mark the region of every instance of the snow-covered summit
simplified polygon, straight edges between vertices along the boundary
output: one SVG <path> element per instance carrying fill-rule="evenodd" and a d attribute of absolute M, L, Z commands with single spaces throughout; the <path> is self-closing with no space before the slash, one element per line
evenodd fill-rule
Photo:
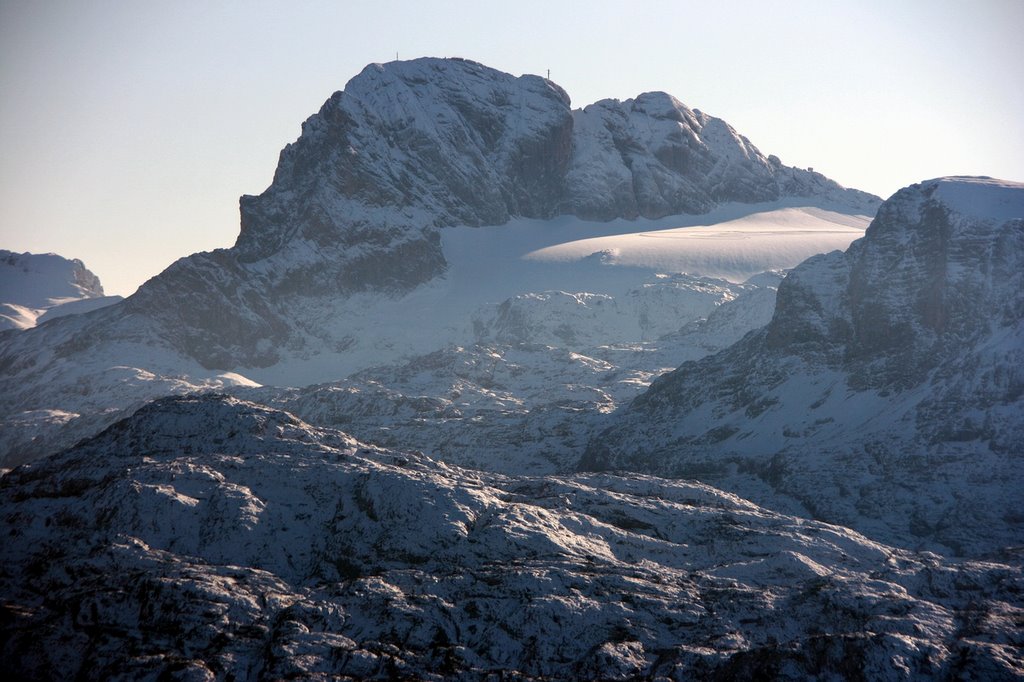
<path fill-rule="evenodd" d="M 976 219 L 992 220 L 995 225 L 1008 220 L 1021 219 L 1024 214 L 1024 183 L 1002 180 L 989 177 L 951 176 L 926 181 L 920 184 L 932 193 L 932 198 L 956 213 Z"/>
<path fill-rule="evenodd" d="M 67 314 L 83 312 L 119 301 L 121 297 L 105 296 L 99 278 L 78 259 L 68 259 L 53 253 L 46 254 L 18 253 L 0 249 L 0 329 L 27 329 L 44 320 Z"/>
<path fill-rule="evenodd" d="M 43 254 L 22 253 L 0 250 L 0 297 L 5 302 L 37 308 L 51 307 L 66 299 L 101 297 L 105 294 L 98 277 L 86 268 L 82 261 L 77 259 L 68 259 L 53 253 Z"/>

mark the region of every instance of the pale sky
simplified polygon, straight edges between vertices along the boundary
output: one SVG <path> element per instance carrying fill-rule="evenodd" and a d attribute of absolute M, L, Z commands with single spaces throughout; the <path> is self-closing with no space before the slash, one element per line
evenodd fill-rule
<path fill-rule="evenodd" d="M 368 63 L 427 56 L 463 56 L 511 73 L 551 74 L 579 107 L 606 97 L 626 99 L 648 90 L 668 91 L 689 106 L 725 119 L 763 151 L 792 166 L 810 166 L 843 184 L 887 197 L 902 186 L 941 175 L 970 174 L 1024 180 L 1024 0 L 942 0 L 562 2 L 556 0 L 409 2 L 150 0 L 0 0 L 0 248 L 80 257 L 101 279 L 108 293 L 127 294 L 180 256 L 233 244 L 238 231 L 238 196 L 261 193 L 271 181 L 280 148 L 298 136 L 301 122 Z"/>

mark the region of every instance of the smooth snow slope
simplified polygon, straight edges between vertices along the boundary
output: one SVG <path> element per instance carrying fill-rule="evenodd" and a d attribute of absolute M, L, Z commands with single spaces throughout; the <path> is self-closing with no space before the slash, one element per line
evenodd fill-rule
<path fill-rule="evenodd" d="M 548 261 L 575 261 L 599 252 L 608 261 L 622 265 L 645 266 L 668 272 L 685 272 L 696 275 L 717 277 L 739 282 L 767 268 L 791 268 L 812 254 L 845 249 L 853 239 L 862 237 L 868 220 L 865 216 L 852 216 L 816 208 L 794 207 L 763 211 L 722 222 L 703 221 L 695 224 L 691 218 L 686 225 L 668 229 L 649 229 L 644 231 L 603 237 L 591 237 L 544 248 L 530 253 L 527 258 Z"/>

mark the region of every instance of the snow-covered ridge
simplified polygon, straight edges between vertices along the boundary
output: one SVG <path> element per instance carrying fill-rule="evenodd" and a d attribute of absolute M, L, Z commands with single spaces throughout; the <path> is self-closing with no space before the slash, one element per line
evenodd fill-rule
<path fill-rule="evenodd" d="M 604 100 L 574 112 L 573 155 L 567 178 L 571 211 L 580 216 L 606 219 L 638 215 L 653 218 L 676 213 L 703 214 L 725 201 L 764 202 L 792 196 L 827 197 L 861 213 L 870 214 L 877 205 L 877 197 L 845 189 L 814 171 L 785 167 L 777 157 L 765 155 L 723 120 L 692 110 L 667 93 L 649 92 L 627 101 Z"/>
<path fill-rule="evenodd" d="M 1024 183 L 1015 182 L 986 177 L 955 176 L 926 181 L 921 185 L 934 188 L 933 198 L 956 213 L 980 220 L 991 220 L 999 224 L 1008 220 L 1021 219 L 1024 214 Z"/>
<path fill-rule="evenodd" d="M 766 328 L 716 355 L 685 365 L 660 379 L 592 443 L 582 463 L 585 468 L 623 468 L 701 478 L 759 501 L 784 504 L 903 546 L 926 547 L 958 554 L 979 555 L 1022 543 L 1024 510 L 1018 493 L 1024 473 L 1019 455 L 1024 447 L 1024 249 L 1024 185 L 987 179 L 941 178 L 904 188 L 883 205 L 866 233 L 847 250 L 814 257 L 794 269 L 779 287 L 774 317 Z"/>
<path fill-rule="evenodd" d="M 121 301 L 121 296 L 105 296 L 99 280 L 79 259 L 68 259 L 55 254 L 16 253 L 0 249 L 0 329 L 27 329 L 43 322 L 60 316 L 85 312 Z"/>
<path fill-rule="evenodd" d="M 227 397 L 160 400 L 64 454 L 15 470 L 0 479 L 0 531 L 5 537 L 0 648 L 8 675 L 37 678 L 131 678 L 175 674 L 196 677 L 274 678 L 323 676 L 484 679 L 494 674 L 550 679 L 613 679 L 787 675 L 801 678 L 832 670 L 873 679 L 974 676 L 992 679 L 1020 676 L 1021 570 L 1007 562 L 965 563 L 893 549 L 842 528 L 778 514 L 703 484 L 638 476 L 508 477 L 461 470 L 415 454 L 366 447 L 340 432 L 317 429 L 291 416 Z"/>

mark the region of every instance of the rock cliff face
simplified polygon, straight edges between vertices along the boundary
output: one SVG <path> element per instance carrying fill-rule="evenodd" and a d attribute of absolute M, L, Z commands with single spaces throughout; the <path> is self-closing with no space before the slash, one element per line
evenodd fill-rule
<path fill-rule="evenodd" d="M 1024 512 L 1017 489 L 1024 473 L 1024 373 L 1024 185 L 981 178 L 942 178 L 906 188 L 885 203 L 865 235 L 846 251 L 814 257 L 795 269 L 780 285 L 774 317 L 767 327 L 719 354 L 684 366 L 659 380 L 592 443 L 581 464 L 586 469 L 623 468 L 698 477 L 756 499 L 791 499 L 818 517 L 870 532 L 891 542 L 975 555 L 1022 542 Z"/>
<path fill-rule="evenodd" d="M 18 679 L 181 677 L 204 679 L 357 678 L 484 679 L 500 674 L 524 679 L 805 678 L 826 673 L 850 679 L 1012 678 L 1021 674 L 1022 573 L 1017 565 L 949 561 L 883 546 L 844 529 L 775 513 L 705 485 L 638 476 L 508 477 L 452 468 L 418 455 L 367 447 L 340 432 L 313 428 L 289 415 L 227 397 L 159 400 L 71 451 L 16 470 L 0 479 L 0 530 L 4 538 L 4 564 L 0 576 L 0 650 L 7 674 Z"/>
<path fill-rule="evenodd" d="M 504 224 L 512 216 L 547 218 L 555 214 L 564 191 L 573 128 L 568 96 L 558 86 L 537 76 L 514 77 L 469 61 L 428 59 L 370 66 L 326 102 L 319 112 L 304 123 L 300 139 L 283 150 L 272 186 L 260 196 L 241 198 L 242 228 L 236 247 L 242 260 L 251 261 L 267 257 L 299 238 L 323 248 L 337 248 L 337 239 L 351 233 L 349 248 L 378 236 L 375 224 L 360 224 L 360 218 L 376 219 L 381 216 L 352 216 L 353 205 L 392 212 L 396 225 L 405 228 Z"/>

